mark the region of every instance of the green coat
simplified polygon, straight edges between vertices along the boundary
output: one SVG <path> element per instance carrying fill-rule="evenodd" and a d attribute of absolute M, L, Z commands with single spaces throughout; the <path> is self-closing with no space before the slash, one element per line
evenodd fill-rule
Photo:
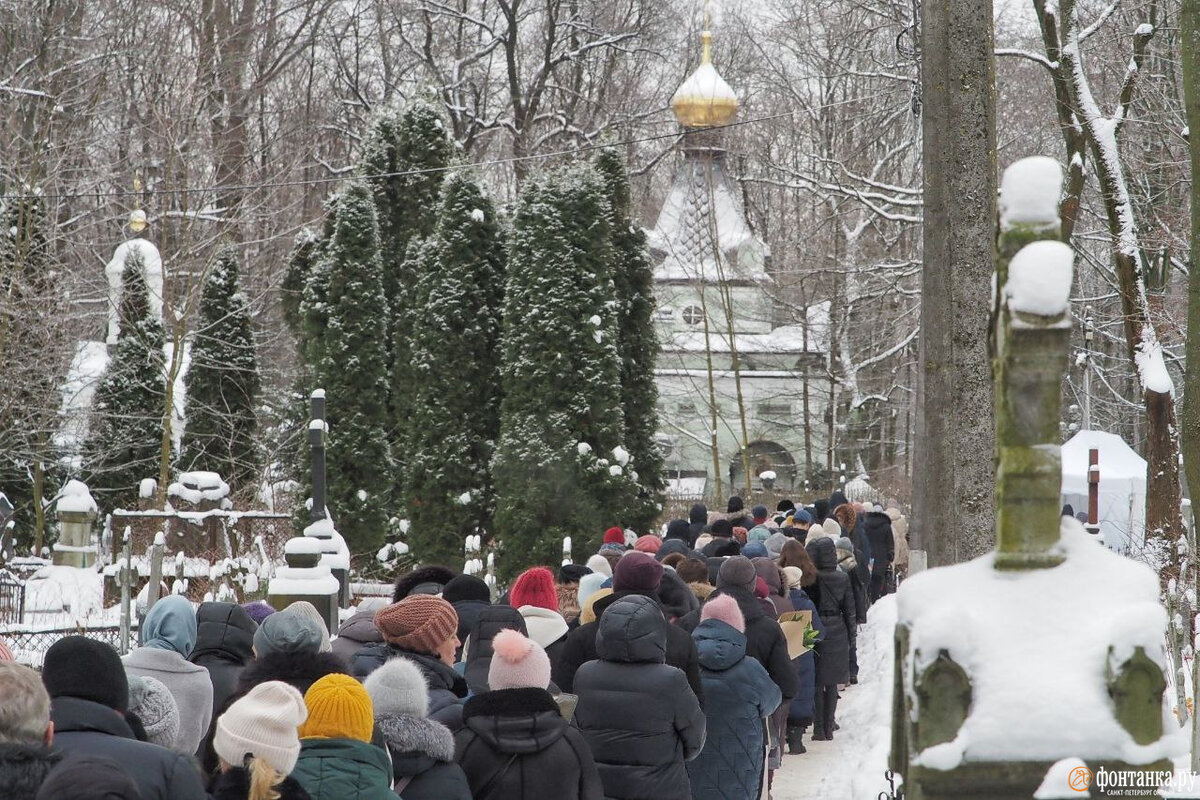
<path fill-rule="evenodd" d="M 387 755 L 380 748 L 368 743 L 347 739 L 310 738 L 301 740 L 300 756 L 291 775 L 309 794 L 313 800 L 397 800 L 397 795 L 391 791 L 392 771 Z"/>

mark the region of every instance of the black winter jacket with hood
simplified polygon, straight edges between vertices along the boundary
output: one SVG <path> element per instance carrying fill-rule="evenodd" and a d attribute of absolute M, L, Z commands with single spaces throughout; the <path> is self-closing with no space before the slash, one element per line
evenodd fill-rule
<path fill-rule="evenodd" d="M 561 657 L 552 663 L 553 682 L 564 692 L 572 692 L 577 671 L 586 663 L 600 657 L 597 648 L 598 633 L 604 612 L 623 597 L 643 596 L 634 593 L 622 591 L 611 594 L 596 601 L 593 606 L 597 620 L 580 626 L 568 635 Z M 701 704 L 703 704 L 703 692 L 696 646 L 689 632 L 676 625 L 668 625 L 666 633 L 666 664 L 684 671 L 688 683 Z"/>
<path fill-rule="evenodd" d="M 518 610 L 508 605 L 495 605 L 482 610 L 476 619 L 464 642 L 465 664 L 465 680 L 472 693 L 479 694 L 489 690 L 487 679 L 493 652 L 492 639 L 502 630 L 508 629 L 515 630 L 527 636 L 527 626 L 524 618 Z"/>
<path fill-rule="evenodd" d="M 817 583 L 805 590 L 813 599 L 825 628 L 824 638 L 816 646 L 816 687 L 846 682 L 849 677 L 849 649 L 856 636 L 855 602 L 850 577 L 839 569 L 835 543 L 829 538 L 819 538 L 809 542 L 806 547 L 818 571 Z"/>
<path fill-rule="evenodd" d="M 38 790 L 48 773 L 60 760 L 61 756 L 42 744 L 32 745 L 28 744 L 0 743 L 0 787 L 6 800 L 35 800 Z"/>
<path fill-rule="evenodd" d="M 384 643 L 365 647 L 356 654 L 353 660 L 351 674 L 361 681 L 390 658 L 403 657 L 412 662 L 422 671 L 428 687 L 429 705 L 429 718 L 446 725 L 453 733 L 462 728 L 462 703 L 470 692 L 465 679 L 435 656 L 403 650 L 392 645 Z"/>
<path fill-rule="evenodd" d="M 432 720 L 410 715 L 389 714 L 377 716 L 376 727 L 384 738 L 392 761 L 396 791 L 406 800 L 472 800 L 471 790 L 463 770 L 455 761 L 455 739 L 447 727 Z"/>
<path fill-rule="evenodd" d="M 196 613 L 198 622 L 196 643 L 188 659 L 191 663 L 207 668 L 213 687 L 213 717 L 214 721 L 218 711 L 224 709 L 226 701 L 235 692 L 240 672 L 253 658 L 253 638 L 258 626 L 245 610 L 239 604 L 222 602 L 206 602 L 199 606 Z"/>
<path fill-rule="evenodd" d="M 589 743 L 601 777 L 605 797 L 623 800 L 691 800 L 691 790 L 685 762 L 699 755 L 705 740 L 705 717 L 681 670 L 665 665 L 667 623 L 655 601 L 641 596 L 628 596 L 610 606 L 601 618 L 596 640 L 599 660 L 582 665 L 575 677 L 575 691 L 579 698 L 574 720 Z"/>
<path fill-rule="evenodd" d="M 894 536 L 890 517 L 885 513 L 872 511 L 864 515 L 864 529 L 870 545 L 875 570 L 884 569 L 895 560 L 895 549 Z"/>
<path fill-rule="evenodd" d="M 464 707 L 464 727 L 455 737 L 457 760 L 467 775 L 473 800 L 603 800 L 599 773 L 585 737 L 561 716 L 557 705 L 548 691 L 535 688 L 519 688 L 493 691 L 472 697 Z"/>

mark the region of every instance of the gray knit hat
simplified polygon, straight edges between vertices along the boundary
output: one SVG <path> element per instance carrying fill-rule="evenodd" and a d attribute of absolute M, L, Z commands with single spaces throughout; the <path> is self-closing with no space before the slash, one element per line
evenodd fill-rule
<path fill-rule="evenodd" d="M 278 612 L 267 617 L 259 627 L 254 636 L 254 649 L 257 657 L 261 658 L 272 653 L 318 653 L 323 639 L 323 630 L 319 624 L 302 613 Z"/>
<path fill-rule="evenodd" d="M 411 661 L 403 657 L 396 657 L 389 660 L 372 672 L 364 681 L 364 686 L 371 699 L 375 716 L 410 716 L 422 718 L 428 716 L 428 685 L 421 670 Z"/>
<path fill-rule="evenodd" d="M 779 559 L 783 547 L 790 538 L 785 534 L 777 531 L 766 540 L 765 545 L 769 556 L 773 559 Z"/>
<path fill-rule="evenodd" d="M 129 675 L 129 712 L 137 716 L 144 728 L 150 743 L 169 749 L 176 749 L 180 730 L 180 716 L 176 701 L 165 684 L 153 677 Z"/>
<path fill-rule="evenodd" d="M 314 605 L 307 601 L 295 601 L 287 606 L 282 613 L 302 614 L 315 622 L 321 630 L 321 642 L 318 649 L 320 653 L 332 652 L 330 637 L 326 622 Z"/>
<path fill-rule="evenodd" d="M 718 590 L 726 588 L 735 588 L 753 592 L 757 576 L 757 572 L 751 560 L 743 556 L 733 556 L 728 558 L 721 565 L 718 571 L 716 586 Z"/>

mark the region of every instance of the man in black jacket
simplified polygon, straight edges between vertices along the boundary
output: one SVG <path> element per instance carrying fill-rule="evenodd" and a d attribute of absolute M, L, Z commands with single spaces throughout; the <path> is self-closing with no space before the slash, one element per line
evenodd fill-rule
<path fill-rule="evenodd" d="M 12 662 L 0 662 L 0 795 L 9 800 L 33 800 L 46 776 L 60 757 L 49 748 L 54 734 L 50 722 L 50 700 L 36 672 L 29 668 Z"/>
<path fill-rule="evenodd" d="M 753 593 L 757 574 L 753 563 L 744 556 L 734 556 L 725 560 L 718 569 L 716 590 L 708 599 L 724 594 L 732 597 L 737 601 L 745 619 L 746 652 L 748 656 L 756 658 L 767 670 L 771 678 L 780 687 L 784 705 L 799 693 L 799 683 L 796 670 L 788 655 L 786 639 L 777 620 L 767 615 Z M 700 620 L 699 610 L 680 619 L 679 626 L 687 631 L 694 631 Z"/>
<path fill-rule="evenodd" d="M 597 620 L 581 626 L 568 635 L 560 658 L 553 666 L 553 682 L 564 692 L 572 692 L 576 670 L 585 663 L 598 658 L 596 636 L 605 610 L 624 597 L 635 595 L 648 597 L 658 603 L 657 593 L 664 573 L 663 565 L 648 554 L 632 552 L 619 559 L 613 575 L 613 593 L 596 601 L 593 606 Z M 698 700 L 703 705 L 702 687 L 696 646 L 689 632 L 675 625 L 667 625 L 665 664 L 682 670 Z"/>
<path fill-rule="evenodd" d="M 881 510 L 874 510 L 864 515 L 864 529 L 871 547 L 873 558 L 869 588 L 869 599 L 873 604 L 885 591 L 887 573 L 895 557 L 895 547 L 894 536 L 890 517 Z"/>
<path fill-rule="evenodd" d="M 42 679 L 51 699 L 51 720 L 54 726 L 53 749 L 70 757 L 76 754 L 109 758 L 120 764 L 135 781 L 144 800 L 207 800 L 199 774 L 191 759 L 153 744 L 138 741 L 124 717 L 128 701 L 128 685 L 125 670 L 118 654 L 110 645 L 81 636 L 68 636 L 55 643 L 45 654 Z"/>
<path fill-rule="evenodd" d="M 241 605 L 225 602 L 204 602 L 197 608 L 197 640 L 188 659 L 191 663 L 207 668 L 213 687 L 213 720 L 225 706 L 228 699 L 235 691 L 239 674 L 244 667 L 254 659 L 253 642 L 258 626 Z"/>

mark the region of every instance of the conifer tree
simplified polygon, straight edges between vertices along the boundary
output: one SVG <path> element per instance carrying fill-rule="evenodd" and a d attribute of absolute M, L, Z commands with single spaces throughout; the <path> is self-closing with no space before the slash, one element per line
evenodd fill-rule
<path fill-rule="evenodd" d="M 408 458 L 403 505 L 410 525 L 407 541 L 417 558 L 426 563 L 452 563 L 461 558 L 465 536 L 481 529 L 490 531 L 494 502 L 490 465 L 499 431 L 500 370 L 499 359 L 505 253 L 501 229 L 494 207 L 476 182 L 456 172 L 445 180 L 438 223 L 419 251 L 421 282 L 417 292 L 423 299 L 412 337 L 413 392 L 410 416 L 405 429 L 404 444 Z"/>
<path fill-rule="evenodd" d="M 411 342 L 420 301 L 417 291 L 419 262 L 414 240 L 430 235 L 438 218 L 438 194 L 454 151 L 439 115 L 431 105 L 419 101 L 402 108 L 388 107 L 376 115 L 364 140 L 361 169 L 370 184 L 378 215 L 383 274 L 382 280 L 389 314 L 388 335 L 389 411 L 397 427 L 391 439 L 397 462 L 395 490 L 402 491 L 404 460 L 402 431 L 410 415 L 413 384 Z"/>
<path fill-rule="evenodd" d="M 510 576 L 531 563 L 555 563 L 563 536 L 574 536 L 576 545 L 595 540 L 606 525 L 623 523 L 632 489 L 619 463 L 610 463 L 610 454 L 619 445 L 623 427 L 619 385 L 620 366 L 615 323 L 610 210 L 603 181 L 593 167 L 582 166 L 528 182 L 521 195 L 511 237 L 505 293 L 502 375 L 501 433 L 494 468 L 497 493 L 496 532 L 502 541 L 501 572 Z"/>
<path fill-rule="evenodd" d="M 251 490 L 257 476 L 256 407 L 261 386 L 248 302 L 240 287 L 237 254 L 232 247 L 221 252 L 206 278 L 201 297 L 199 324 L 192 337 L 190 366 L 185 378 L 187 402 L 187 421 L 182 443 L 180 467 L 186 470 L 202 469 L 219 473 L 238 491 Z"/>
<path fill-rule="evenodd" d="M 144 264 L 140 251 L 134 247 L 126 258 L 122 277 L 123 285 L 118 313 L 120 325 L 117 343 L 111 352 L 108 366 L 95 394 L 89 421 L 89 435 L 84 447 L 84 471 L 87 483 L 100 504 L 108 510 L 116 508 L 136 508 L 140 480 L 158 475 L 165 396 L 164 331 L 161 320 L 150 311 Z"/>
<path fill-rule="evenodd" d="M 282 309 L 285 323 L 289 329 L 298 339 L 303 337 L 304 329 L 303 325 L 304 319 L 303 309 L 304 289 L 319 253 L 320 235 L 311 228 L 305 227 L 297 235 L 288 258 L 286 273 L 280 290 Z"/>
<path fill-rule="evenodd" d="M 384 343 L 388 314 L 382 287 L 379 238 L 375 207 L 365 182 L 351 182 L 336 204 L 331 234 L 322 247 L 321 257 L 310 278 L 322 281 L 323 309 L 327 324 L 319 361 L 314 363 L 315 387 L 326 389 L 330 433 L 327 447 L 328 503 L 338 528 L 354 554 L 373 552 L 384 540 L 392 466 L 388 440 L 386 349 Z"/>
<path fill-rule="evenodd" d="M 658 424 L 656 409 L 658 394 L 654 371 L 659 345 L 652 318 L 654 310 L 653 274 L 644 231 L 633 221 L 629 179 L 625 163 L 616 148 L 606 148 L 597 155 L 595 165 L 604 180 L 611 209 L 611 226 L 614 256 L 613 275 L 617 304 L 618 347 L 621 359 L 621 386 L 624 417 L 624 444 L 641 490 L 627 523 L 641 531 L 651 525 L 658 512 L 665 485 L 662 454 L 655 440 Z"/>

